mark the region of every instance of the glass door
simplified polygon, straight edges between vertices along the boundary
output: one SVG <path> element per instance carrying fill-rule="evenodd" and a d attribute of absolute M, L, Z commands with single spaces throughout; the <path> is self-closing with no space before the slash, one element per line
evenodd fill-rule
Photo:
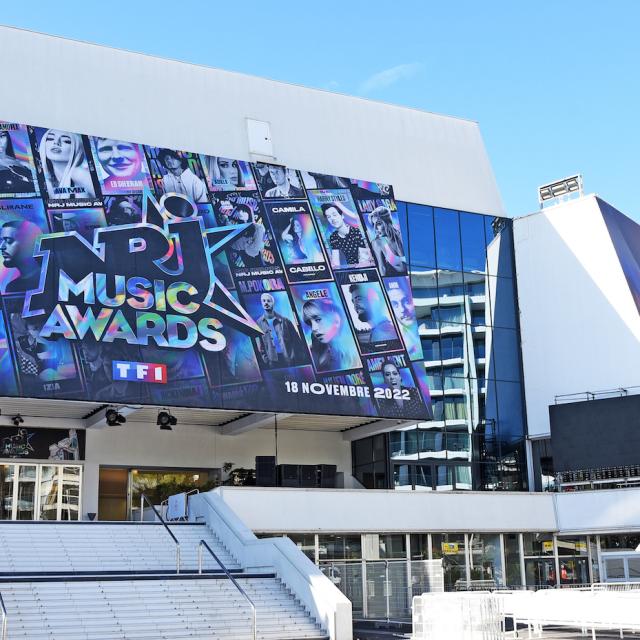
<path fill-rule="evenodd" d="M 31 520 L 35 519 L 36 507 L 36 490 L 35 492 L 38 465 L 34 465 L 18 464 L 17 482 L 14 489 L 15 497 L 15 509 L 13 519 L 18 520 Z"/>
<path fill-rule="evenodd" d="M 59 520 L 79 520 L 80 516 L 80 489 L 81 471 L 80 467 L 68 466 L 61 466 L 62 477 Z"/>
<path fill-rule="evenodd" d="M 14 499 L 13 495 L 15 475 L 15 464 L 2 464 L 0 467 L 0 520 L 10 520 L 14 519 L 13 514 Z"/>
<path fill-rule="evenodd" d="M 39 520 L 58 520 L 59 496 L 59 468 L 55 465 L 42 465 L 39 486 L 39 505 L 40 503 L 39 516 Z"/>

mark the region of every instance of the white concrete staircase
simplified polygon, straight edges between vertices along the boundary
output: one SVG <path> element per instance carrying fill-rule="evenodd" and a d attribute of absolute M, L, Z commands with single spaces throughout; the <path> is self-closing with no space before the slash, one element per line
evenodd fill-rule
<path fill-rule="evenodd" d="M 121 572 L 176 572 L 176 544 L 161 523 L 115 523 L 85 522 L 71 523 L 49 522 L 0 522 L 0 574 L 61 574 Z M 200 539 L 204 539 L 229 570 L 239 569 L 238 563 L 222 545 L 211 529 L 204 524 L 192 524 L 182 523 L 168 525 L 171 531 L 179 541 L 181 554 L 181 571 L 195 571 L 197 567 L 197 550 Z M 203 556 L 203 568 L 209 570 L 220 568 L 206 552 Z"/>
<path fill-rule="evenodd" d="M 252 640 L 251 609 L 229 580 L 216 576 L 171 579 L 149 576 L 145 579 L 118 579 L 100 580 L 0 582 L 0 588 L 8 613 L 8 640 L 150 640 L 196 638 L 235 640 Z M 325 634 L 280 582 L 274 577 L 237 577 L 238 581 L 257 607 L 257 638 L 263 640 L 319 640 L 327 638 Z"/>
<path fill-rule="evenodd" d="M 207 524 L 201 523 L 170 524 L 169 528 L 181 545 L 181 573 L 176 575 L 176 543 L 161 523 L 3 522 L 0 526 L 0 589 L 8 614 L 8 640 L 150 640 L 194 638 L 217 640 L 252 640 L 252 617 L 250 605 L 207 552 L 203 550 L 203 575 L 198 575 L 198 544 L 203 539 L 220 558 L 256 606 L 257 638 L 261 640 L 326 640 L 327 635 L 302 605 L 267 566 L 250 572 L 244 571 Z"/>

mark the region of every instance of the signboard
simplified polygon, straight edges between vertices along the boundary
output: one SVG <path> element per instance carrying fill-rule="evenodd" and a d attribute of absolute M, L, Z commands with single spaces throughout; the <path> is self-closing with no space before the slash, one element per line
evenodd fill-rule
<path fill-rule="evenodd" d="M 442 554 L 446 555 L 459 554 L 459 543 L 450 543 L 443 542 L 441 545 Z"/>
<path fill-rule="evenodd" d="M 419 419 L 429 419 L 432 413 L 393 189 L 388 185 L 295 170 L 291 168 L 204 155 L 51 129 L 0 121 L 0 395 L 232 409 Z"/>
<path fill-rule="evenodd" d="M 81 430 L 77 431 L 73 429 L 66 430 L 60 429 L 30 428 L 19 426 L 17 427 L 0 427 L 0 458 L 9 458 L 22 460 L 31 459 L 41 459 L 61 461 L 75 460 L 84 460 L 85 442 L 85 432 Z"/>
<path fill-rule="evenodd" d="M 553 541 L 543 541 L 542 543 L 542 547 L 543 553 L 553 553 L 554 550 Z"/>

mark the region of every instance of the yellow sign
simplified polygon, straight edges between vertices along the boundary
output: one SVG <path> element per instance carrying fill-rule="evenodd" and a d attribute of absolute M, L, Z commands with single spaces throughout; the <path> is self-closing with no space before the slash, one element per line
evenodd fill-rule
<path fill-rule="evenodd" d="M 459 553 L 459 543 L 447 543 L 443 542 L 441 545 L 442 553 L 445 554 L 455 554 Z"/>
<path fill-rule="evenodd" d="M 547 553 L 552 553 L 554 549 L 553 545 L 553 541 L 543 541 L 542 545 L 543 551 L 543 552 Z"/>

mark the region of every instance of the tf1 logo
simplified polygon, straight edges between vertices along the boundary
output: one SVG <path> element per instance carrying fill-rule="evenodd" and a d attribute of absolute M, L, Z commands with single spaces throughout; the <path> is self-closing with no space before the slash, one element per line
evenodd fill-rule
<path fill-rule="evenodd" d="M 112 370 L 113 380 L 130 381 L 158 383 L 163 384 L 167 382 L 167 366 L 163 364 L 122 361 L 114 360 L 112 364 L 113 366 Z"/>

